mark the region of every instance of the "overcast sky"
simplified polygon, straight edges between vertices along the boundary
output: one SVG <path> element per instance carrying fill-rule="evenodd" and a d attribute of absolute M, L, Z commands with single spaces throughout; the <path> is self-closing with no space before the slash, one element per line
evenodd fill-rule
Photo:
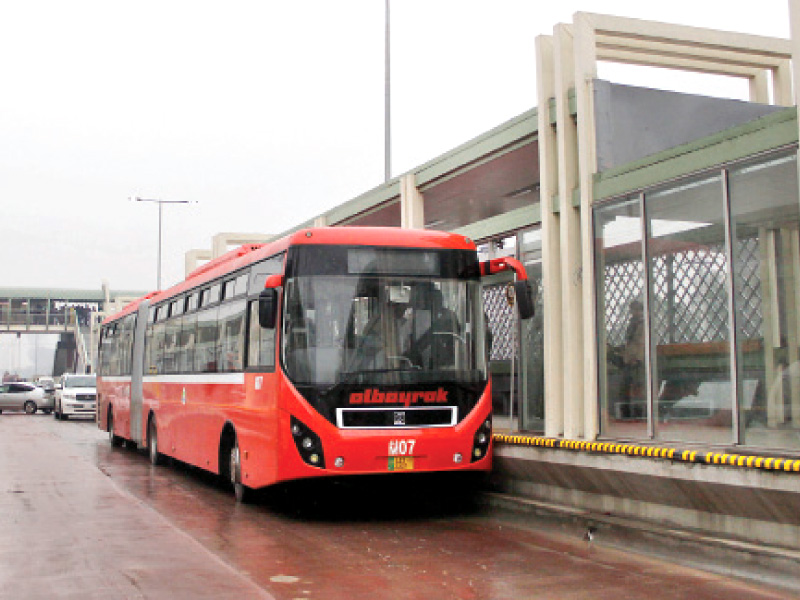
<path fill-rule="evenodd" d="M 182 279 L 185 251 L 210 247 L 212 235 L 221 231 L 278 233 L 379 185 L 383 181 L 384 0 L 135 1 L 23 0 L 0 4 L 0 201 L 0 287 L 58 287 L 98 289 L 104 279 L 115 289 L 151 290 L 156 286 L 157 206 L 127 201 L 130 196 L 190 201 L 196 204 L 164 207 L 163 288 Z M 611 0 L 543 2 L 532 0 L 391 0 L 393 175 L 398 175 L 535 106 L 535 39 L 581 10 L 788 38 L 788 0 L 762 0 L 745 6 L 725 1 L 677 0 L 656 3 Z M 746 85 L 690 77 L 671 87 L 744 98 Z M 599 73 L 611 80 L 657 87 L 665 77 L 606 68 Z"/>

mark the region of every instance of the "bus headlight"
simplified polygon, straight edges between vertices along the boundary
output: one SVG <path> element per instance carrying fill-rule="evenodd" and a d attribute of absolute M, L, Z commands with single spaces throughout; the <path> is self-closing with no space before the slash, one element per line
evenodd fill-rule
<path fill-rule="evenodd" d="M 484 458 L 488 452 L 489 447 L 491 440 L 491 417 L 488 417 L 481 425 L 476 432 L 474 436 L 474 441 L 473 450 L 471 456 L 471 462 L 475 462 Z"/>
<path fill-rule="evenodd" d="M 318 435 L 292 415 L 290 422 L 290 430 L 292 437 L 300 455 L 304 462 L 314 467 L 325 468 L 324 456 L 321 441 Z"/>

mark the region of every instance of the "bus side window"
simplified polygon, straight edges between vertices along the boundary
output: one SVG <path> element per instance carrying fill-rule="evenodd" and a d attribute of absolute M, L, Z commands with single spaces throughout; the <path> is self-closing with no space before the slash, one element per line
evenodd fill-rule
<path fill-rule="evenodd" d="M 239 371 L 243 369 L 244 334 L 245 310 L 245 301 L 224 302 L 219 308 L 219 370 L 228 372 L 233 371 Z"/>
<path fill-rule="evenodd" d="M 102 330 L 101 337 L 99 362 L 102 375 L 111 376 L 110 369 L 113 341 L 111 337 L 111 326 L 105 326 Z"/>
<path fill-rule="evenodd" d="M 155 374 L 164 374 L 164 346 L 165 324 L 164 320 L 155 324 L 153 328 L 153 354 L 152 356 L 154 369 L 151 371 Z"/>
<path fill-rule="evenodd" d="M 120 375 L 130 375 L 132 370 L 132 363 L 133 353 L 132 349 L 134 334 L 136 323 L 136 314 L 130 314 L 123 321 L 121 335 L 119 339 L 120 347 Z"/>
<path fill-rule="evenodd" d="M 206 372 L 217 372 L 217 319 L 218 307 L 208 308 L 197 313 L 197 327 L 196 340 L 194 350 L 194 371 L 199 373 Z"/>
<path fill-rule="evenodd" d="M 180 333 L 182 320 L 180 317 L 173 317 L 165 322 L 163 365 L 163 373 L 174 373 L 178 372 L 178 338 Z"/>
<path fill-rule="evenodd" d="M 183 317 L 181 329 L 178 339 L 178 361 L 177 370 L 180 372 L 192 372 L 194 369 L 194 349 L 196 334 L 197 314 L 190 314 Z"/>
<path fill-rule="evenodd" d="M 108 375 L 114 376 L 119 375 L 119 341 L 118 337 L 119 331 L 119 323 L 117 322 L 111 325 L 107 331 L 109 344 L 108 361 Z"/>
<path fill-rule="evenodd" d="M 265 370 L 274 370 L 275 366 L 275 336 L 276 328 L 269 329 L 261 328 L 259 324 L 258 309 L 258 300 L 254 300 L 249 303 L 248 367 L 261 367 Z"/>
<path fill-rule="evenodd" d="M 156 373 L 156 347 L 154 341 L 154 323 L 148 323 L 145 335 L 145 359 L 144 374 L 147 375 Z"/>

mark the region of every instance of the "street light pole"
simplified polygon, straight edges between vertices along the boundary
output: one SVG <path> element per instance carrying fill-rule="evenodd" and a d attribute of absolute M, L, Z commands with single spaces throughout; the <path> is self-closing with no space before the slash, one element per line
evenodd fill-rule
<path fill-rule="evenodd" d="M 384 120 L 385 134 L 385 160 L 384 169 L 385 181 L 391 180 L 391 94 L 390 51 L 391 47 L 390 38 L 390 0 L 385 0 L 385 116 Z"/>
<path fill-rule="evenodd" d="M 157 290 L 161 290 L 162 248 L 162 233 L 163 211 L 163 204 L 188 204 L 192 202 L 184 200 L 172 200 L 152 199 L 136 197 L 132 197 L 131 200 L 138 202 L 150 202 L 158 204 L 158 240 L 157 263 Z"/>

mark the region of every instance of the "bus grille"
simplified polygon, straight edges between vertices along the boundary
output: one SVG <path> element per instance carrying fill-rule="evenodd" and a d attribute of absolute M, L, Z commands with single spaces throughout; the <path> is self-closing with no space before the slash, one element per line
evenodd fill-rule
<path fill-rule="evenodd" d="M 407 408 L 402 406 L 394 408 L 337 408 L 337 427 L 347 429 L 406 428 L 449 427 L 457 424 L 457 407 L 435 407 Z"/>

